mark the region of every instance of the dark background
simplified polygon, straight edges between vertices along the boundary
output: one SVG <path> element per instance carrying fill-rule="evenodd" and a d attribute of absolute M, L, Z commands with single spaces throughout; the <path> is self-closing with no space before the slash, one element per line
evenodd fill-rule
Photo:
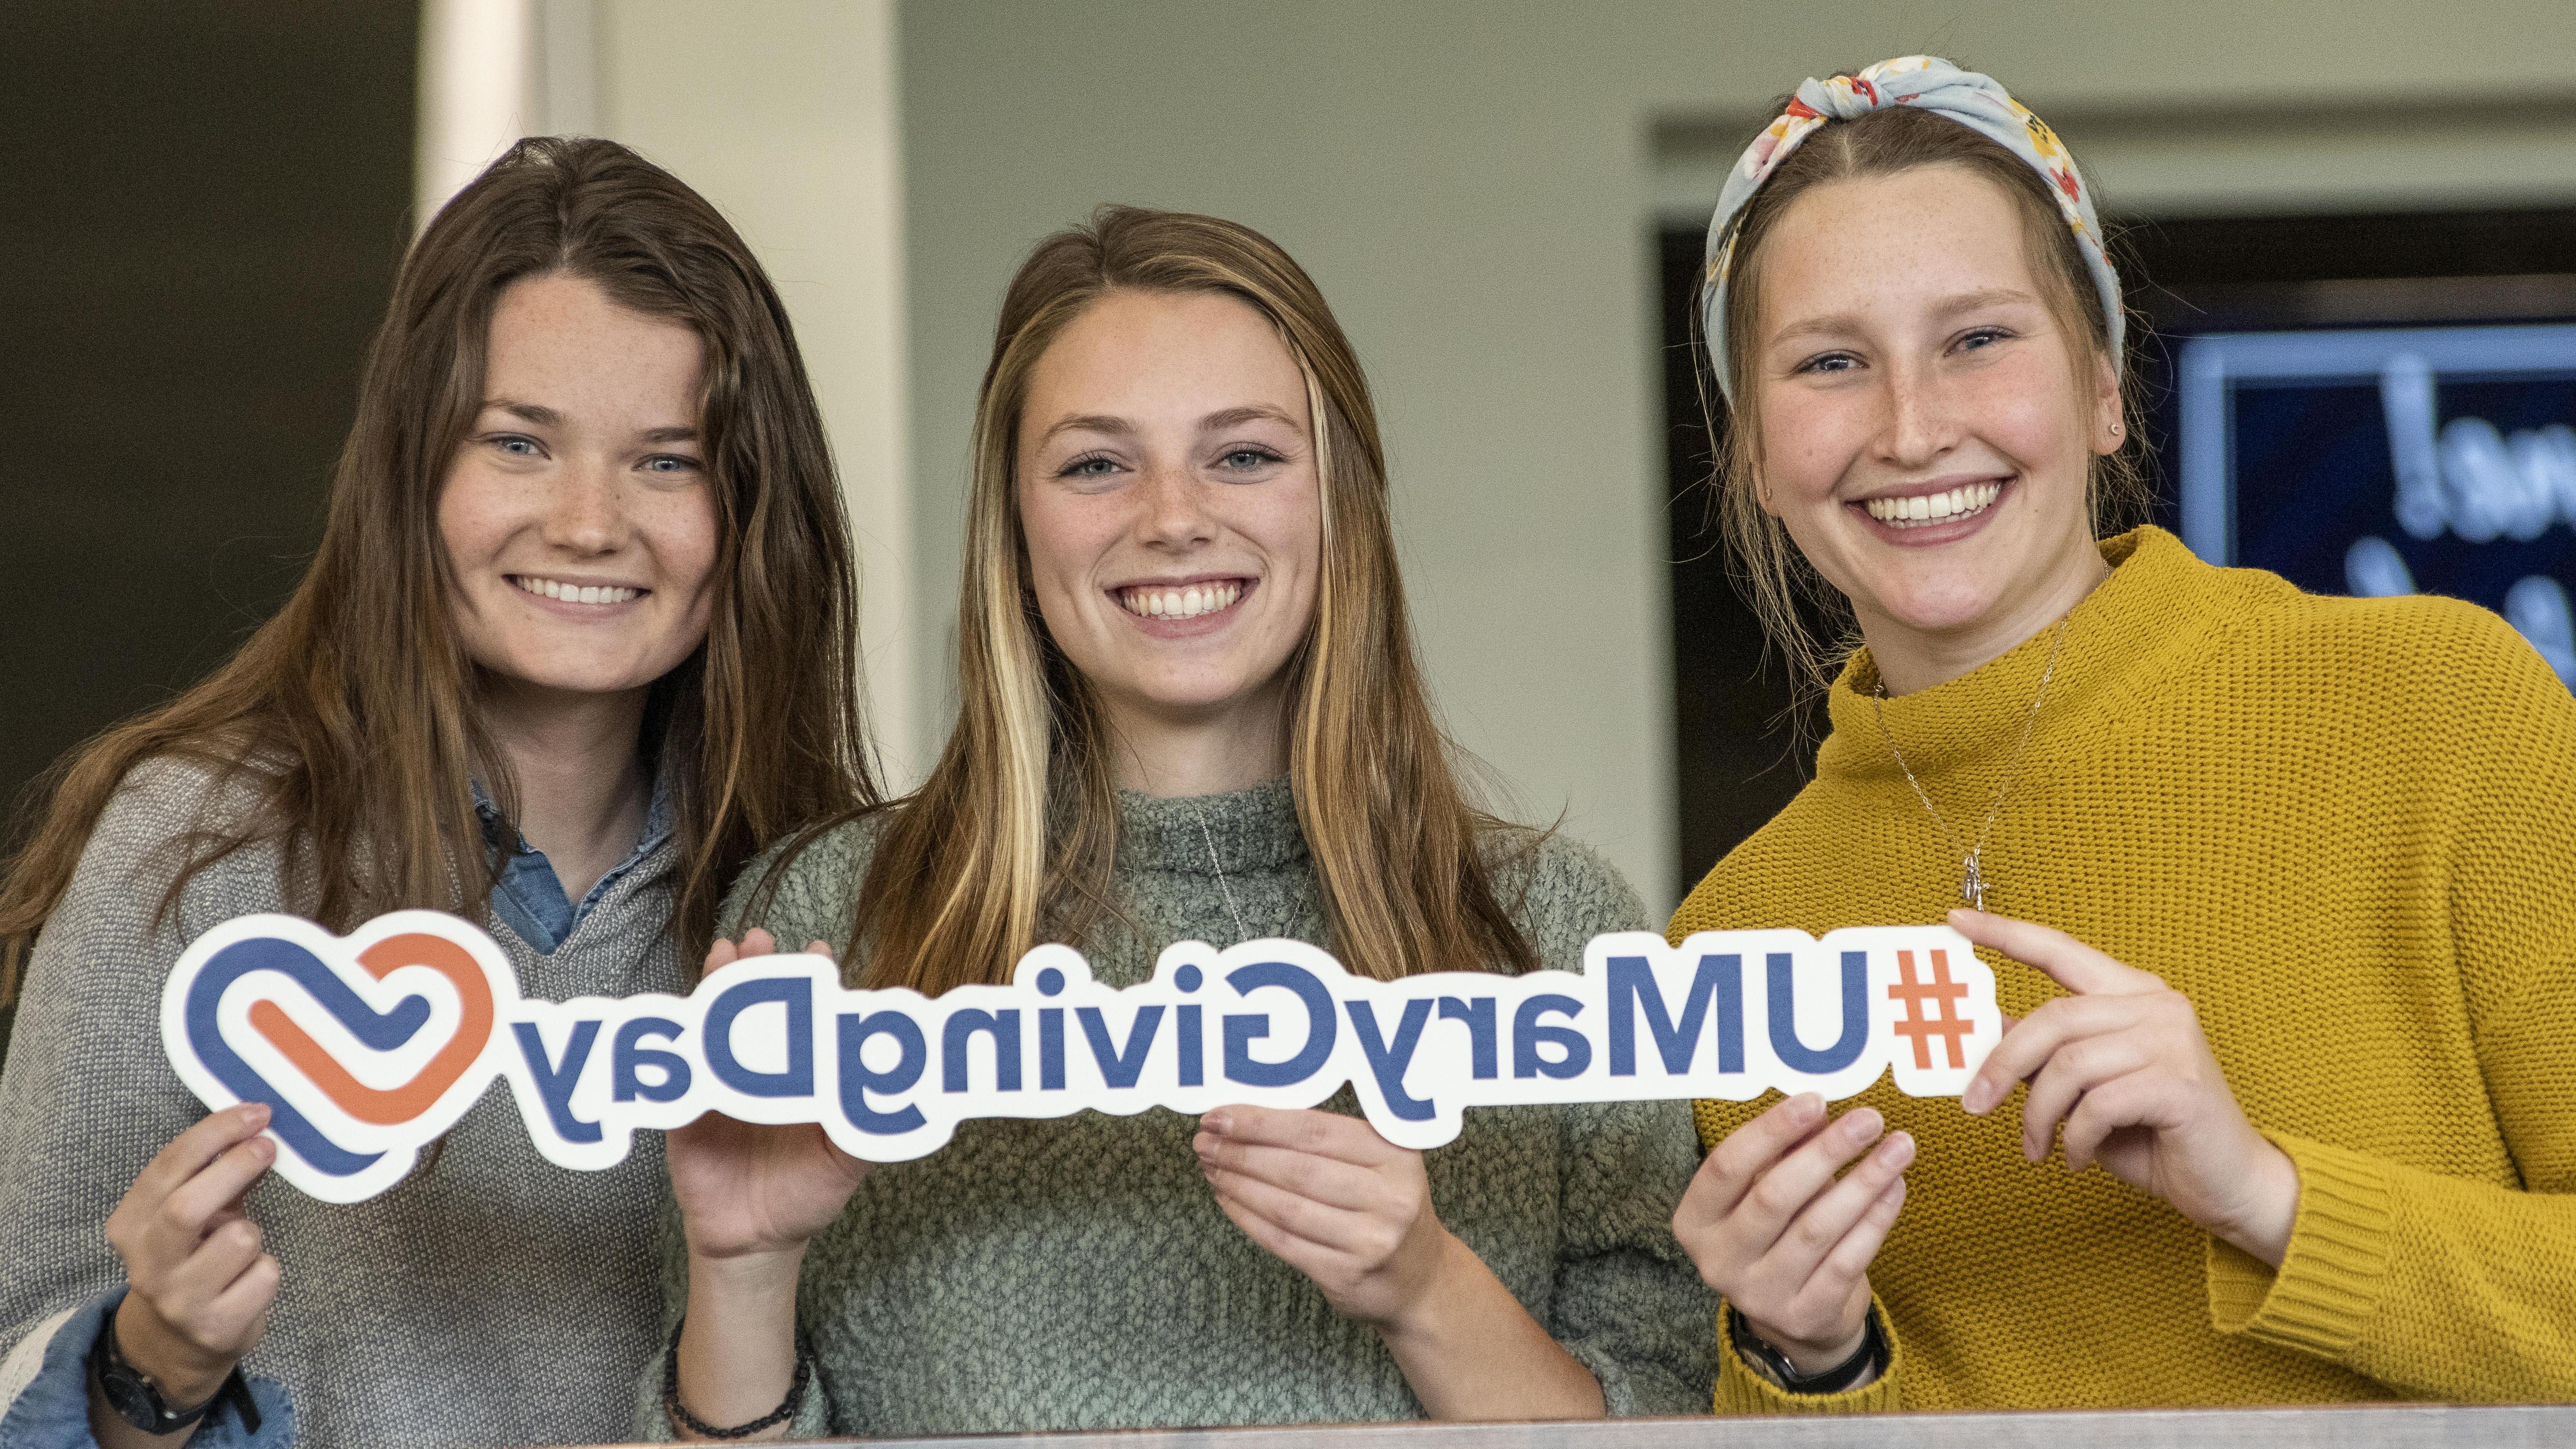
<path fill-rule="evenodd" d="M 7 279 L 8 346 L 0 349 L 0 405 L 7 419 L 0 566 L 0 678 L 13 682 L 0 721 L 0 790 L 14 794 L 78 739 L 199 677 L 284 599 L 316 541 L 329 468 L 350 421 L 359 364 L 407 235 L 413 119 L 414 6 L 330 0 L 128 5 L 12 0 L 0 92 L 8 95 L 7 225 L 0 228 L 0 276 Z"/>
<path fill-rule="evenodd" d="M 202 676 L 283 600 L 317 541 L 328 472 L 351 418 L 361 353 L 382 311 L 407 232 L 413 137 L 416 6 L 365 0 L 153 4 L 10 0 L 0 55 L 0 267 L 7 323 L 0 365 L 0 595 L 0 796 L 12 800 L 77 741 Z"/>
<path fill-rule="evenodd" d="M 2195 332 L 2576 319 L 2576 209 L 2114 221 L 2114 253 L 2142 327 L 2133 327 L 2132 353 L 2155 455 L 2171 458 L 2178 419 L 2169 379 L 2175 347 Z M 1789 801 L 1810 774 L 1823 711 L 1812 705 L 1802 744 L 1792 679 L 1730 579 L 1710 503 L 1712 440 L 1701 405 L 1703 361 L 1691 343 L 1690 316 L 1706 238 L 1701 227 L 1677 227 L 1659 233 L 1670 498 L 1680 888 L 1686 892 L 1719 858 Z M 2373 388 L 2246 389 L 2239 393 L 2240 524 L 2250 563 L 2278 569 L 2309 590 L 2341 592 L 2343 551 L 2356 531 L 2318 517 L 2307 550 L 2296 546 L 2303 476 L 2339 483 L 2337 469 L 2375 470 L 2359 496 L 2385 512 L 2389 463 L 2377 391 Z M 2576 568 L 2571 535 L 2555 528 L 2536 542 L 2475 545 L 2391 536 L 2430 592 L 2454 587 L 2492 608 L 2512 576 Z M 2442 415 L 2473 412 L 2507 429 L 2576 417 L 2567 387 L 2444 387 Z M 2471 547 L 2483 552 L 2478 577 L 2529 555 L 2535 562 L 2486 589 L 2435 561 Z M 2178 529 L 2173 477 L 2159 466 L 2154 523 Z M 2320 447 L 2348 452 L 2315 468 Z M 2260 558 L 2254 545 L 2281 533 Z M 2302 467 L 2266 466 L 2293 456 Z"/>

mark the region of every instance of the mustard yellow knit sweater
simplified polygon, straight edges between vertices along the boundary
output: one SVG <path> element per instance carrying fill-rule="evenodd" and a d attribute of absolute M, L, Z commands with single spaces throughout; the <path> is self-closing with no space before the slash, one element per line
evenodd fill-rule
<path fill-rule="evenodd" d="M 1883 1080 L 1860 1096 L 1921 1143 L 1909 1197 L 1871 1278 L 1897 1347 L 1889 1374 L 1854 1394 L 1792 1398 L 1748 1370 L 1721 1337 L 1717 1412 L 2295 1403 L 2379 1399 L 2576 1400 L 2576 699 L 2496 615 L 2452 600 L 2313 598 L 2270 574 L 2205 566 L 2169 534 L 2146 528 L 2102 545 L 2113 574 L 2072 613 L 2054 683 L 1985 856 L 1991 909 L 2059 927 L 2186 993 L 2247 1116 L 2296 1162 L 2302 1190 L 2292 1241 L 2278 1272 L 2200 1232 L 2168 1205 L 2105 1174 L 2021 1159 L 2015 1106 L 1971 1119 L 1950 1099 L 1908 1099 Z M 1937 922 L 1955 899 L 1960 862 L 1899 772 L 1869 705 L 1876 671 L 1863 651 L 1836 682 L 1816 777 L 1784 812 L 1719 862 L 1673 918 L 1673 941 L 1701 929 Z M 1965 677 L 1885 703 L 1885 724 L 1954 831 L 1972 840 L 2028 710 L 2052 641 L 2046 632 Z M 2024 1015 L 2058 990 L 2036 971 L 1988 954 L 2005 1011 Z M 1702 1140 L 1713 1144 L 1768 1102 L 1697 1104 Z"/>

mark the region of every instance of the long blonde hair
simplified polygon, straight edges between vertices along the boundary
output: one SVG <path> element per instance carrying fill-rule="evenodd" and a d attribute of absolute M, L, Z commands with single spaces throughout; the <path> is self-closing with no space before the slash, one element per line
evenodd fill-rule
<path fill-rule="evenodd" d="M 866 954 L 863 982 L 937 993 L 955 985 L 1002 981 L 1020 956 L 1043 938 L 1081 943 L 1101 918 L 1121 911 L 1110 890 L 1118 814 L 1104 721 L 1095 693 L 1046 632 L 1035 602 L 1018 513 L 1014 464 L 1021 416 L 1035 364 L 1069 323 L 1111 292 L 1220 294 L 1246 302 L 1270 321 L 1304 373 L 1320 483 L 1323 560 L 1314 622 L 1287 665 L 1291 788 L 1319 879 L 1331 946 L 1353 970 L 1384 979 L 1441 967 L 1535 968 L 1535 953 L 1498 898 L 1485 845 L 1506 839 L 1527 850 L 1536 833 L 1512 830 L 1468 801 L 1415 660 L 1390 523 L 1384 456 L 1366 376 L 1314 283 L 1277 245 L 1248 228 L 1212 217 L 1112 206 L 1039 244 L 1014 277 L 1002 309 L 976 415 L 959 622 L 960 716 L 936 769 L 888 822 L 853 908 L 846 944 Z"/>

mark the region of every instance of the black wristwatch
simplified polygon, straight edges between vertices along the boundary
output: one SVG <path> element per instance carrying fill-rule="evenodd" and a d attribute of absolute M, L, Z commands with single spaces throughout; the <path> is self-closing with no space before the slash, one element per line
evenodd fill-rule
<path fill-rule="evenodd" d="M 228 1403 L 236 1410 L 246 1433 L 256 1434 L 262 1419 L 238 1364 L 212 1397 L 191 1408 L 175 1409 L 168 1405 L 150 1379 L 123 1358 L 115 1339 L 115 1311 L 108 1312 L 89 1356 L 89 1365 L 105 1401 L 124 1421 L 147 1434 L 170 1434 L 193 1425 Z"/>
<path fill-rule="evenodd" d="M 1728 1330 L 1739 1355 L 1760 1374 L 1790 1394 L 1819 1395 L 1845 1392 L 1871 1382 L 1886 1371 L 1888 1355 L 1886 1341 L 1874 1307 L 1866 1319 L 1862 1344 L 1845 1361 L 1812 1374 L 1802 1374 L 1781 1351 L 1754 1333 L 1730 1305 L 1727 1311 Z"/>

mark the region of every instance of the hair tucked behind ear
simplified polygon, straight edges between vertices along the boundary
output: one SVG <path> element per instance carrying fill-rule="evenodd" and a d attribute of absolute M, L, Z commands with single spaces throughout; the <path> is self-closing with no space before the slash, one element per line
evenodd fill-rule
<path fill-rule="evenodd" d="M 14 994 L 19 965 L 65 891 L 95 823 L 131 769 L 156 757 L 197 761 L 215 772 L 218 796 L 249 802 L 237 817 L 201 820 L 161 906 L 165 912 L 197 871 L 254 844 L 278 846 L 287 883 L 310 880 L 313 893 L 286 904 L 339 930 L 394 907 L 441 907 L 479 920 L 498 865 L 484 845 L 467 782 L 481 779 L 509 816 L 516 786 L 480 715 L 482 681 L 449 626 L 449 571 L 434 512 L 450 457 L 481 407 L 487 332 L 497 296 L 515 280 L 558 271 L 592 281 L 621 305 L 691 325 L 706 347 L 701 429 L 719 534 L 706 642 L 652 689 L 645 732 L 675 806 L 682 864 L 674 928 L 690 952 L 705 948 L 724 889 L 753 853 L 808 819 L 876 801 L 856 668 L 856 585 L 838 479 L 784 306 L 747 246 L 711 204 L 668 173 L 608 140 L 533 138 L 522 141 L 446 205 L 407 254 L 365 363 L 355 422 L 335 469 L 321 547 L 291 599 L 230 661 L 172 703 L 114 727 L 70 755 L 39 785 L 24 841 L 0 886 L 0 1001 Z"/>
<path fill-rule="evenodd" d="M 1732 558 L 1732 570 L 1771 640 L 1785 652 L 1803 689 L 1825 687 L 1851 647 L 1849 604 L 1809 564 L 1762 502 L 1757 327 L 1768 238 L 1786 211 L 1805 191 L 1829 181 L 1888 176 L 1926 166 L 1951 165 L 1999 186 L 2013 201 L 2025 250 L 2049 311 L 2071 342 L 2079 396 L 2091 396 L 2100 365 L 2108 360 L 2118 376 L 2124 417 L 2135 411 L 2126 359 L 2110 356 L 2109 326 L 2092 274 L 2045 183 L 2028 163 L 1973 129 L 1930 111 L 1892 105 L 1852 120 L 1827 122 L 1784 160 L 1737 215 L 1724 317 L 1730 377 L 1736 379 L 1734 404 L 1722 421 L 1710 379 L 1703 374 L 1701 393 L 1713 433 L 1722 433 L 1714 503 Z M 2131 419 L 2120 450 L 2093 458 L 2087 498 L 2097 537 L 2144 520 L 2152 501 L 2140 431 Z M 1838 638 L 1821 638 L 1806 620 L 1810 610 L 1840 630 Z M 1694 357 L 1704 356 L 1700 307 L 1693 305 Z"/>
<path fill-rule="evenodd" d="M 865 983 L 938 992 L 963 983 L 996 982 L 1041 938 L 1079 943 L 1108 911 L 1118 809 L 1103 716 L 1095 693 L 1046 632 L 1032 590 L 1013 477 L 1021 416 L 1036 363 L 1069 323 L 1112 292 L 1228 295 L 1266 316 L 1304 373 L 1320 478 L 1324 550 L 1315 622 L 1288 664 L 1290 775 L 1335 951 L 1354 971 L 1382 978 L 1469 964 L 1532 970 L 1537 957 L 1499 899 L 1483 846 L 1506 838 L 1535 842 L 1475 808 L 1464 790 L 1414 657 L 1388 513 L 1386 466 L 1368 386 L 1356 355 L 1312 281 L 1277 245 L 1246 227 L 1211 217 L 1109 206 L 1039 244 L 1007 289 L 976 416 L 959 627 L 960 715 L 930 779 L 887 824 L 857 898 L 848 941 L 866 953 Z M 759 889 L 774 890 L 784 859 Z"/>

